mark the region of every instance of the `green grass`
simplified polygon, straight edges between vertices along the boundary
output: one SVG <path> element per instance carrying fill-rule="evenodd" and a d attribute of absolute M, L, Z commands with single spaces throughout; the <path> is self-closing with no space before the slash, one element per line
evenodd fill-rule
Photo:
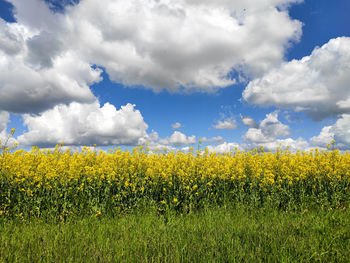
<path fill-rule="evenodd" d="M 103 216 L 80 218 L 69 218 L 64 222 L 45 222 L 41 219 L 25 221 L 11 220 L 4 218 L 0 219 L 0 262 L 350 262 L 350 209 L 319 210 L 289 211 L 262 209 L 255 210 L 236 207 L 216 207 L 185 215 L 173 214 L 158 215 L 152 211 L 128 214 L 113 218 Z"/>

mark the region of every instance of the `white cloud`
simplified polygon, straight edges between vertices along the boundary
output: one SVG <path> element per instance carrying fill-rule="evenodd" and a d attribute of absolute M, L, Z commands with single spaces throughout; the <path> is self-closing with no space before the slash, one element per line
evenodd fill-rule
<path fill-rule="evenodd" d="M 195 91 L 212 92 L 219 88 L 225 87 L 236 82 L 226 76 L 233 70 L 243 71 L 245 75 L 257 77 L 282 61 L 285 49 L 291 41 L 298 41 L 301 34 L 301 23 L 289 17 L 286 6 L 301 0 L 235 1 L 195 1 L 183 0 L 175 1 L 161 0 L 157 1 L 151 0 L 100 0 L 85 0 L 74 6 L 67 7 L 64 14 L 51 12 L 43 0 L 9 0 L 14 6 L 17 23 L 31 32 L 31 38 L 25 37 L 20 47 L 27 56 L 21 58 L 21 63 L 25 60 L 32 64 L 29 69 L 42 75 L 38 70 L 42 67 L 51 67 L 56 57 L 62 53 L 71 52 L 76 53 L 82 62 L 104 66 L 111 80 L 128 85 L 143 85 L 156 91 L 166 89 L 172 92 L 182 91 L 186 92 Z M 7 45 L 6 50 L 11 53 L 17 52 L 16 45 Z M 38 89 L 45 88 L 42 82 Z"/>
<path fill-rule="evenodd" d="M 147 134 L 137 142 L 141 145 L 145 145 L 147 144 L 150 148 L 151 150 L 162 149 L 166 148 L 166 149 L 170 151 L 174 151 L 178 149 L 174 147 L 177 147 L 196 143 L 196 136 L 192 135 L 193 136 L 187 136 L 184 134 L 178 131 L 174 131 L 174 132 L 170 137 L 162 138 L 161 138 L 157 132 L 153 131 L 151 133 Z"/>
<path fill-rule="evenodd" d="M 321 131 L 319 135 L 311 138 L 310 141 L 312 145 L 321 147 L 325 147 L 334 140 L 335 142 L 335 147 L 341 149 L 345 150 L 349 150 L 350 148 L 350 114 L 342 114 L 340 118 L 336 121 L 334 125 L 324 127 Z"/>
<path fill-rule="evenodd" d="M 285 138 L 287 139 L 277 139 L 273 141 L 250 145 L 250 148 L 255 148 L 261 146 L 263 146 L 265 150 L 270 150 L 274 151 L 278 149 L 279 148 L 284 149 L 288 147 L 292 152 L 294 152 L 298 150 L 310 150 L 311 148 L 309 144 L 305 139 L 301 138 L 294 139 L 290 138 Z"/>
<path fill-rule="evenodd" d="M 267 150 L 275 151 L 278 147 L 284 148 L 289 147 L 290 150 L 295 152 L 297 150 L 310 150 L 310 145 L 306 140 L 302 138 L 292 139 L 294 138 L 286 138 L 282 139 L 279 137 L 285 137 L 290 136 L 290 130 L 289 126 L 282 123 L 278 120 L 278 115 L 279 111 L 278 110 L 268 114 L 267 114 L 265 119 L 261 121 L 257 128 L 249 128 L 248 130 L 242 137 L 246 143 L 245 146 L 250 149 L 258 148 L 262 146 Z"/>
<path fill-rule="evenodd" d="M 257 144 L 264 143 L 268 142 L 273 141 L 277 138 L 273 137 L 270 137 L 263 134 L 261 129 L 254 128 L 250 128 L 243 136 L 243 139 L 248 142 Z"/>
<path fill-rule="evenodd" d="M 67 53 L 63 56 L 57 58 L 54 62 L 54 68 L 35 71 L 20 61 L 5 61 L 5 63 L 0 63 L 1 74 L 0 75 L 0 83 L 4 83 L 0 87 L 0 108 L 8 111 L 20 113 L 32 112 L 37 113 L 50 108 L 58 104 L 63 103 L 68 104 L 73 101 L 80 102 L 93 102 L 95 98 L 89 88 L 89 85 L 99 80 L 100 71 L 91 69 L 89 64 L 84 63 L 76 59 L 75 55 Z"/>
<path fill-rule="evenodd" d="M 334 134 L 332 131 L 332 126 L 325 126 L 327 127 L 323 127 L 319 135 L 312 137 L 310 140 L 311 145 L 315 146 L 316 147 L 325 147 L 330 143 L 334 140 Z"/>
<path fill-rule="evenodd" d="M 174 147 L 170 145 L 167 139 L 163 139 L 159 137 L 159 135 L 156 131 L 152 131 L 152 132 L 147 134 L 138 140 L 138 145 L 148 146 L 151 151 L 151 152 L 164 151 L 162 150 L 171 151 L 177 151 L 177 148 Z"/>
<path fill-rule="evenodd" d="M 250 127 L 253 128 L 258 128 L 259 126 L 255 121 L 254 119 L 248 116 L 244 117 L 241 115 L 240 114 L 240 118 L 244 125 L 245 123 L 245 125 Z"/>
<path fill-rule="evenodd" d="M 267 114 L 265 119 L 260 123 L 259 127 L 262 131 L 262 132 L 265 136 L 274 137 L 282 137 L 289 136 L 290 134 L 289 130 L 289 126 L 286 125 L 281 123 L 278 119 L 278 110 L 268 114 Z"/>
<path fill-rule="evenodd" d="M 49 8 L 45 1 L 39 0 L 5 0 L 11 3 L 14 7 L 14 15 L 18 23 L 25 25 L 30 28 L 34 31 L 38 32 L 42 31 L 46 31 L 48 32 L 54 28 L 59 28 L 59 21 L 63 18 L 59 13 L 54 14 Z"/>
<path fill-rule="evenodd" d="M 239 144 L 233 143 L 224 142 L 218 145 L 214 146 L 211 145 L 207 146 L 209 151 L 211 152 L 222 153 L 233 152 L 237 150 L 242 150 L 242 149 Z"/>
<path fill-rule="evenodd" d="M 236 119 L 230 118 L 228 118 L 221 121 L 220 119 L 217 124 L 214 125 L 214 128 L 217 129 L 225 129 L 232 130 L 237 128 L 237 124 L 235 120 Z"/>
<path fill-rule="evenodd" d="M 182 124 L 178 122 L 175 123 L 171 125 L 172 129 L 178 129 L 182 127 Z"/>
<path fill-rule="evenodd" d="M 278 68 L 272 70 L 263 77 L 251 81 L 243 93 L 243 98 L 250 103 L 266 106 L 274 105 L 280 108 L 290 109 L 306 112 L 309 116 L 315 120 L 320 120 L 328 116 L 350 112 L 350 37 L 340 37 L 331 40 L 320 48 L 315 48 L 311 55 L 305 57 L 300 60 L 293 60 L 283 64 Z"/>
<path fill-rule="evenodd" d="M 100 75 L 101 71 L 98 69 L 93 69 L 90 64 L 80 59 L 75 52 L 69 50 L 56 53 L 56 44 L 55 35 L 44 33 L 33 37 L 26 27 L 21 26 L 17 24 L 10 24 L 6 23 L 0 19 L 0 110 L 4 110 L 17 113 L 37 113 L 48 109 L 58 104 L 63 103 L 68 104 L 73 101 L 82 102 L 93 102 L 95 99 L 89 87 L 89 85 L 101 80 Z"/>
<path fill-rule="evenodd" d="M 21 30 L 22 28 L 13 24 L 6 23 L 5 21 L 0 18 L 0 50 L 6 54 L 7 55 L 15 55 L 17 54 L 23 49 L 24 41 Z"/>
<path fill-rule="evenodd" d="M 25 145 L 36 145 L 42 147 L 51 147 L 63 142 L 67 145 L 90 145 L 94 144 L 101 145 L 136 145 L 140 139 L 146 136 L 146 131 L 148 127 L 139 111 L 134 109 L 135 105 L 129 104 L 123 106 L 118 110 L 112 105 L 107 103 L 102 106 L 96 100 L 93 104 L 83 104 L 74 102 L 68 105 L 59 105 L 50 110 L 43 112 L 38 116 L 34 116 L 27 114 L 23 115 L 24 122 L 28 127 L 28 132 L 18 137 L 19 143 Z"/>
<path fill-rule="evenodd" d="M 8 112 L 4 111 L 0 111 L 0 133 L 4 131 L 6 131 L 7 125 L 7 124 L 9 121 L 10 116 Z"/>
<path fill-rule="evenodd" d="M 237 148 L 239 150 L 258 148 L 262 146 L 267 150 L 275 151 L 279 148 L 284 149 L 288 147 L 292 152 L 299 150 L 310 150 L 315 147 L 323 148 L 334 139 L 336 140 L 335 147 L 344 150 L 350 149 L 350 114 L 344 114 L 338 119 L 334 125 L 324 127 L 318 136 L 314 136 L 308 141 L 300 137 L 295 139 L 291 138 L 278 138 L 281 137 L 286 137 L 290 135 L 289 127 L 278 120 L 278 110 L 269 114 L 267 114 L 265 119 L 261 121 L 257 128 L 250 128 L 243 137 L 245 143 L 239 144 L 232 142 L 224 142 L 224 139 L 220 136 L 210 138 L 202 137 L 202 141 L 208 143 L 210 142 L 217 143 L 217 145 L 209 145 L 207 146 L 210 152 L 216 152 L 220 153 L 233 151 Z M 161 139 L 155 131 L 147 135 L 152 149 L 165 147 L 176 152 L 177 149 L 169 145 L 170 143 L 170 138 Z M 180 133 L 175 137 L 173 133 L 173 138 L 177 137 L 178 142 L 183 141 L 175 146 L 185 145 L 190 137 Z M 191 147 L 187 146 L 180 149 L 185 153 L 189 152 L 190 148 Z M 194 144 L 195 140 L 192 141 Z"/>
<path fill-rule="evenodd" d="M 68 13 L 67 18 L 74 28 L 73 42 L 82 46 L 82 53 L 88 60 L 105 67 L 111 79 L 129 85 L 143 85 L 157 91 L 164 89 L 174 92 L 179 90 L 188 91 L 198 90 L 208 92 L 235 83 L 225 76 L 233 69 L 243 69 L 248 74 L 258 76 L 269 68 L 282 62 L 284 50 L 289 41 L 298 39 L 301 32 L 301 23 L 290 19 L 287 12 L 279 11 L 275 8 L 276 1 L 268 1 L 258 9 L 253 6 L 259 1 L 243 5 L 234 5 L 221 2 L 217 4 L 209 3 L 197 3 L 193 1 L 169 1 L 165 0 L 155 1 L 147 0 L 115 1 L 105 0 L 97 2 L 92 0 L 85 0 L 75 7 Z M 284 0 L 279 3 L 296 2 Z M 247 7 L 243 13 L 243 6 Z"/>
<path fill-rule="evenodd" d="M 261 122 L 258 128 L 249 128 L 248 130 L 243 137 L 244 140 L 250 143 L 256 144 L 260 144 L 264 143 L 273 142 L 275 141 L 277 137 L 285 137 L 290 135 L 289 126 L 286 125 L 281 123 L 278 119 L 278 111 L 274 111 L 273 113 L 267 114 L 265 119 Z"/>
<path fill-rule="evenodd" d="M 176 146 L 179 146 L 191 144 L 195 144 L 196 142 L 196 138 L 194 135 L 190 136 L 186 136 L 186 135 L 178 131 L 174 131 L 174 133 L 167 139 L 165 141 Z"/>
<path fill-rule="evenodd" d="M 350 149 L 350 114 L 343 114 L 336 122 L 333 126 L 331 130 L 334 134 L 334 139 L 339 148 L 346 149 Z"/>

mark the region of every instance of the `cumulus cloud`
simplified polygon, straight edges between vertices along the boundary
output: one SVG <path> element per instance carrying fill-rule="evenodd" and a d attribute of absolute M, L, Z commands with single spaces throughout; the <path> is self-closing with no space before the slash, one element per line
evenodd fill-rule
<path fill-rule="evenodd" d="M 74 28 L 74 34 L 71 41 L 81 46 L 81 52 L 88 60 L 105 67 L 111 79 L 129 85 L 143 85 L 157 91 L 164 89 L 174 92 L 179 90 L 186 91 L 196 90 L 210 92 L 234 83 L 227 75 L 233 69 L 243 69 L 248 74 L 257 77 L 269 68 L 278 64 L 282 61 L 285 48 L 289 42 L 298 40 L 301 33 L 301 23 L 290 18 L 287 12 L 276 8 L 279 4 L 297 2 L 288 0 L 282 1 L 268 1 L 260 6 L 256 0 L 249 3 L 230 4 L 226 1 L 205 2 L 187 1 L 169 1 L 165 0 L 155 1 L 147 0 L 117 1 L 105 0 L 97 2 L 92 0 L 84 0 L 69 11 L 66 18 Z M 257 3 L 261 8 L 256 8 Z"/>
<path fill-rule="evenodd" d="M 267 114 L 265 119 L 261 121 L 258 128 L 249 128 L 248 130 L 243 137 L 244 140 L 250 143 L 257 144 L 266 143 L 275 141 L 277 137 L 285 137 L 290 135 L 289 126 L 286 125 L 282 123 L 278 120 L 278 111 L 274 111 L 273 113 Z"/>
<path fill-rule="evenodd" d="M 338 147 L 344 149 L 350 149 L 350 114 L 343 114 L 336 122 L 332 127 L 331 132 L 335 133 L 334 134 L 334 139 Z"/>
<path fill-rule="evenodd" d="M 59 23 L 63 21 L 59 20 L 64 17 L 59 14 L 55 14 L 51 11 L 49 7 L 45 1 L 37 0 L 5 0 L 11 3 L 14 7 L 13 12 L 14 12 L 14 16 L 19 24 L 24 25 L 32 30 L 36 32 L 45 31 L 49 32 L 54 29 L 58 29 L 60 27 Z"/>
<path fill-rule="evenodd" d="M 57 104 L 62 103 L 68 104 L 73 101 L 82 102 L 91 102 L 95 100 L 89 86 L 97 81 L 101 80 L 100 76 L 101 70 L 92 68 L 90 64 L 80 59 L 75 52 L 69 51 L 64 51 L 57 57 L 54 35 L 44 33 L 33 37 L 26 27 L 16 24 L 9 24 L 0 19 L 0 110 L 4 110 L 17 113 L 37 113 L 53 107 Z"/>
<path fill-rule="evenodd" d="M 175 147 L 169 144 L 168 138 L 166 139 L 162 139 L 156 131 L 152 130 L 152 131 L 144 136 L 138 140 L 138 145 L 148 146 L 147 147 L 152 151 L 150 152 L 164 151 L 162 150 L 171 151 L 175 151 L 179 150 Z"/>
<path fill-rule="evenodd" d="M 7 124 L 9 121 L 10 116 L 8 112 L 4 111 L 0 111 L 0 133 L 1 133 L 5 131 L 6 131 L 7 125 Z"/>
<path fill-rule="evenodd" d="M 223 129 L 232 130 L 237 128 L 237 124 L 235 120 L 236 119 L 231 118 L 227 118 L 223 120 L 219 120 L 214 126 L 215 129 Z"/>
<path fill-rule="evenodd" d="M 171 125 L 172 129 L 178 129 L 182 127 L 182 124 L 178 122 L 175 123 Z"/>
<path fill-rule="evenodd" d="M 196 143 L 196 136 L 192 135 L 193 136 L 187 136 L 184 134 L 178 131 L 174 131 L 174 133 L 168 138 L 160 141 L 163 142 L 165 144 L 172 144 L 176 146 L 180 146 L 185 145 L 192 144 Z"/>
<path fill-rule="evenodd" d="M 266 106 L 274 105 L 280 108 L 291 109 L 298 111 L 305 111 L 313 120 L 320 120 L 328 116 L 346 113 L 350 112 L 350 37 L 340 37 L 335 39 L 331 39 L 328 43 L 319 48 L 315 48 L 311 55 L 305 57 L 300 60 L 293 60 L 283 64 L 279 67 L 272 70 L 261 78 L 258 78 L 250 82 L 243 93 L 243 98 L 250 103 Z"/>
<path fill-rule="evenodd" d="M 282 123 L 278 120 L 278 115 L 279 111 L 278 110 L 268 114 L 267 114 L 265 119 L 261 121 L 257 128 L 249 128 L 247 132 L 242 136 L 243 140 L 246 142 L 245 146 L 250 149 L 257 148 L 262 146 L 266 149 L 274 151 L 279 147 L 284 148 L 288 147 L 291 151 L 302 150 L 309 150 L 310 148 L 309 142 L 302 138 L 301 137 L 296 139 L 290 138 L 280 138 L 290 136 L 290 130 L 289 126 Z"/>
<path fill-rule="evenodd" d="M 222 143 L 214 146 L 212 145 L 207 146 L 209 151 L 211 152 L 222 153 L 233 152 L 237 150 L 242 150 L 241 146 L 239 144 L 231 142 L 232 143 L 224 142 Z"/>
<path fill-rule="evenodd" d="M 244 117 L 241 115 L 240 114 L 240 118 L 244 125 L 245 123 L 245 125 L 250 127 L 253 128 L 258 128 L 259 126 L 255 121 L 254 119 L 248 116 Z"/>
<path fill-rule="evenodd" d="M 95 100 L 94 96 L 88 86 L 99 80 L 100 71 L 91 68 L 89 64 L 77 60 L 75 55 L 71 53 L 67 53 L 63 56 L 55 59 L 53 68 L 39 70 L 37 71 L 25 64 L 21 58 L 9 59 L 4 55 L 0 60 L 0 109 L 16 113 L 37 113 L 51 108 L 58 104 L 63 103 L 68 104 L 73 101 L 80 102 L 91 102 Z"/>
<path fill-rule="evenodd" d="M 195 91 L 211 92 L 236 82 L 227 75 L 233 71 L 243 71 L 246 76 L 259 77 L 271 67 L 279 64 L 283 59 L 285 48 L 293 41 L 298 41 L 301 34 L 301 22 L 290 19 L 286 6 L 301 0 L 235 1 L 199 1 L 137 0 L 125 1 L 100 0 L 102 1 L 86 0 L 66 8 L 64 13 L 53 13 L 44 1 L 36 0 L 9 0 L 13 4 L 17 23 L 30 33 L 29 37 L 19 33 L 22 43 L 17 43 L 15 37 L 11 40 L 15 45 L 6 44 L 6 53 L 15 54 L 19 48 L 24 53 L 19 62 L 26 61 L 34 72 L 41 74 L 40 70 L 45 67 L 54 68 L 55 57 L 67 52 L 76 53 L 82 63 L 89 63 L 99 65 L 105 68 L 111 80 L 122 83 L 127 86 L 142 85 L 155 91 L 166 89 L 172 92 L 182 91 L 186 92 Z M 46 83 L 41 83 L 40 87 L 50 86 Z"/>
<path fill-rule="evenodd" d="M 261 146 L 263 146 L 265 150 L 266 149 L 273 151 L 275 151 L 279 148 L 280 148 L 284 149 L 288 147 L 292 152 L 294 152 L 298 150 L 310 150 L 311 148 L 309 143 L 303 138 L 300 137 L 296 139 L 289 138 L 283 139 L 277 139 L 273 141 L 266 142 L 258 144 L 254 144 L 250 145 L 250 148 L 255 148 Z"/>
<path fill-rule="evenodd" d="M 20 31 L 21 31 L 21 27 L 17 25 L 11 24 L 6 22 L 0 18 L 0 49 L 4 54 L 9 55 L 15 55 L 19 53 L 22 49 L 24 44 L 24 40 L 22 35 Z"/>
<path fill-rule="evenodd" d="M 24 122 L 28 127 L 28 132 L 18 137 L 19 143 L 23 145 L 36 145 L 42 147 L 51 147 L 63 142 L 67 145 L 89 145 L 96 144 L 100 146 L 105 145 L 136 145 L 140 139 L 147 135 L 146 131 L 148 127 L 139 111 L 134 109 L 135 105 L 129 104 L 123 106 L 118 110 L 112 105 L 107 103 L 102 106 L 96 100 L 93 104 L 83 104 L 74 102 L 68 105 L 57 105 L 54 108 L 44 112 L 37 116 L 27 114 L 23 115 Z"/>
<path fill-rule="evenodd" d="M 192 135 L 193 136 L 188 136 L 178 131 L 174 131 L 174 133 L 170 136 L 162 139 L 156 131 L 152 131 L 141 138 L 138 142 L 139 145 L 145 145 L 147 144 L 150 148 L 152 150 L 160 149 L 164 149 L 164 148 L 170 151 L 175 151 L 178 149 L 174 147 L 178 147 L 186 145 L 195 144 L 196 142 L 196 136 Z"/>
<path fill-rule="evenodd" d="M 323 127 L 319 135 L 312 137 L 310 140 L 311 145 L 315 146 L 316 147 L 325 147 L 334 140 L 334 134 L 332 131 L 333 126 L 325 126 L 327 127 Z"/>
<path fill-rule="evenodd" d="M 334 125 L 323 127 L 319 135 L 315 136 L 310 139 L 310 143 L 315 146 L 321 147 L 325 147 L 334 140 L 335 142 L 335 147 L 341 149 L 345 150 L 349 150 L 350 148 L 350 114 L 342 114 L 340 118 L 336 121 Z"/>

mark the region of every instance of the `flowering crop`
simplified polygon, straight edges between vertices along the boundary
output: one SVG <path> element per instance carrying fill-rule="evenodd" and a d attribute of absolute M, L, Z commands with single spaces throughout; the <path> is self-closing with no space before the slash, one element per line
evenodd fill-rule
<path fill-rule="evenodd" d="M 348 152 L 342 153 L 338 150 L 321 151 L 317 149 L 310 151 L 292 153 L 288 150 L 278 150 L 274 153 L 257 149 L 253 151 L 238 151 L 222 154 L 211 153 L 207 150 L 190 151 L 186 154 L 182 152 L 154 153 L 143 147 L 134 148 L 131 152 L 118 149 L 98 152 L 85 147 L 81 152 L 62 151 L 57 147 L 53 150 L 42 150 L 35 147 L 30 151 L 18 150 L 12 153 L 6 151 L 0 155 L 0 214 L 11 216 L 32 216 L 39 217 L 46 214 L 58 215 L 77 214 L 114 214 L 147 205 L 154 205 L 160 212 L 171 208 L 182 212 L 200 208 L 206 205 L 238 202 L 255 207 L 267 204 L 284 209 L 290 206 L 301 206 L 311 204 L 317 204 L 328 207 L 347 207 L 350 199 L 349 189 L 350 181 L 350 156 Z"/>

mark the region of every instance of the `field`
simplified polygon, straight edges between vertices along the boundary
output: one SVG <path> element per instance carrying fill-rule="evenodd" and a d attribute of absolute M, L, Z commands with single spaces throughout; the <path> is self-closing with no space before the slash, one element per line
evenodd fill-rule
<path fill-rule="evenodd" d="M 0 262 L 349 262 L 350 254 L 350 215 L 349 210 L 306 210 L 299 212 L 260 209 L 252 210 L 236 207 L 221 207 L 208 209 L 182 216 L 174 214 L 160 216 L 152 212 L 134 213 L 113 218 L 101 217 L 91 217 L 80 219 L 69 219 L 65 222 L 29 221 L 20 222 L 14 221 L 0 222 Z"/>
<path fill-rule="evenodd" d="M 81 152 L 62 151 L 59 146 L 54 150 L 41 150 L 34 147 L 30 152 L 19 150 L 11 153 L 4 150 L 0 158 L 0 262 L 38 262 L 96 261 L 189 262 L 217 261 L 224 262 L 267 262 L 348 262 L 350 255 L 350 216 L 348 208 L 350 204 L 350 153 L 335 150 L 300 152 L 292 153 L 287 149 L 269 153 L 260 148 L 253 151 L 239 151 L 223 154 L 211 153 L 207 150 L 193 150 L 186 154 L 181 152 L 152 152 L 146 147 L 135 148 L 132 152 L 116 149 L 105 152 L 85 147 Z"/>

